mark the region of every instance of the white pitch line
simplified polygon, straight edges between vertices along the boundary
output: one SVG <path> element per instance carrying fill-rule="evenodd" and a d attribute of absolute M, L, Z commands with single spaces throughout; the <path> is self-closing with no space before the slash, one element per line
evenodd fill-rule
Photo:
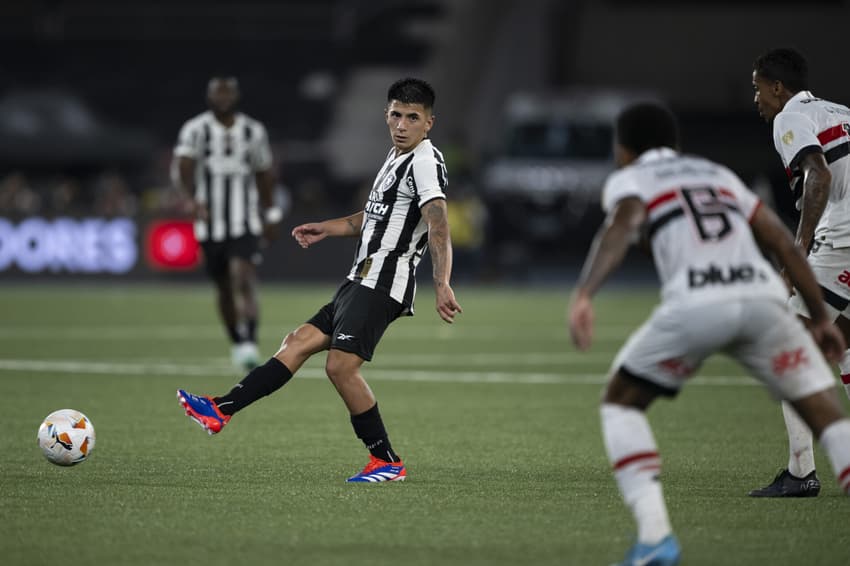
<path fill-rule="evenodd" d="M 218 325 L 102 325 L 66 327 L 40 326 L 0 326 L 0 339 L 31 340 L 124 341 L 225 340 L 224 332 Z M 430 340 L 485 342 L 501 340 L 519 343 L 543 341 L 550 342 L 562 342 L 566 347 L 570 347 L 566 327 L 559 325 L 463 325 L 405 326 L 399 323 L 387 333 L 385 341 Z M 635 327 L 618 325 L 606 326 L 602 325 L 596 328 L 595 335 L 597 342 L 614 340 L 623 341 Z M 265 333 L 279 333 L 281 340 L 286 332 L 299 326 L 300 322 L 286 324 L 264 324 Z"/>
<path fill-rule="evenodd" d="M 233 375 L 233 370 L 225 365 L 198 365 L 167 363 L 118 363 L 75 360 L 48 360 L 0 359 L 0 371 L 82 374 L 99 374 L 119 376 L 150 375 L 193 375 Z M 420 382 L 481 383 L 546 384 L 603 384 L 606 378 L 605 374 L 577 374 L 546 372 L 452 371 L 429 371 L 404 369 L 386 369 L 370 368 L 364 372 L 368 379 L 391 381 Z M 703 376 L 691 380 L 692 385 L 711 386 L 758 386 L 755 380 L 741 376 Z M 297 375 L 302 378 L 325 379 L 324 369 L 307 367 L 300 370 Z"/>
<path fill-rule="evenodd" d="M 468 353 L 462 352 L 423 354 L 402 354 L 392 353 L 382 354 L 379 349 L 375 356 L 376 363 L 401 364 L 413 366 L 431 366 L 454 365 L 462 366 L 525 365 L 586 365 L 590 363 L 611 362 L 616 352 L 609 351 L 583 352 L 568 351 L 560 352 L 474 352 Z M 565 345 L 565 350 L 572 349 L 571 345 Z"/>
<path fill-rule="evenodd" d="M 616 354 L 615 350 L 588 352 L 529 352 L 515 353 L 461 352 L 422 354 L 384 353 L 379 350 L 375 356 L 375 362 L 365 367 L 400 367 L 404 368 L 426 366 L 435 366 L 449 369 L 454 367 L 465 368 L 478 366 L 491 367 L 495 365 L 514 367 L 521 366 L 586 366 L 592 364 L 610 364 Z M 159 357 L 144 357 L 134 356 L 131 362 L 147 364 L 180 364 L 224 366 L 228 361 L 225 357 L 197 356 L 181 356 L 180 361 Z M 122 364 L 128 359 L 117 358 L 100 358 L 98 362 Z M 321 353 L 308 362 L 309 365 L 321 365 L 323 358 Z M 263 355 L 271 355 L 271 349 Z"/>

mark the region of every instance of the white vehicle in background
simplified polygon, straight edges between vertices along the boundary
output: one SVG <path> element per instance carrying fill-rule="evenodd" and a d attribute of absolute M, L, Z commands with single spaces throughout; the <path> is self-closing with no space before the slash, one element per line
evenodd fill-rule
<path fill-rule="evenodd" d="M 504 128 L 500 146 L 490 153 L 482 168 L 480 182 L 481 195 L 488 209 L 491 229 L 490 239 L 492 244 L 533 244 L 537 247 L 555 243 L 558 248 L 577 247 L 584 251 L 602 217 L 599 205 L 602 185 L 606 177 L 613 169 L 613 120 L 626 105 L 640 101 L 658 101 L 658 97 L 648 93 L 585 89 L 553 94 L 517 93 L 509 99 L 502 117 Z"/>

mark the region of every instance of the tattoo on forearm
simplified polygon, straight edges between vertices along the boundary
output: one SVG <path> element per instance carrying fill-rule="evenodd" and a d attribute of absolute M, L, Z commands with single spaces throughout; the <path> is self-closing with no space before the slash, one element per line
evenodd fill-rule
<path fill-rule="evenodd" d="M 432 262 L 434 281 L 439 286 L 449 279 L 451 267 L 451 248 L 449 230 L 445 207 L 436 204 L 425 207 L 424 212 L 429 227 L 428 244 Z"/>
<path fill-rule="evenodd" d="M 807 175 L 805 181 L 805 189 L 802 210 L 797 232 L 797 243 L 809 244 L 816 227 L 819 222 L 825 208 L 829 195 L 829 186 L 819 174 L 817 170 L 812 170 Z"/>
<path fill-rule="evenodd" d="M 355 224 L 351 218 L 346 218 L 346 221 L 350 229 L 352 235 L 353 234 L 357 234 L 359 231 L 358 227 Z"/>

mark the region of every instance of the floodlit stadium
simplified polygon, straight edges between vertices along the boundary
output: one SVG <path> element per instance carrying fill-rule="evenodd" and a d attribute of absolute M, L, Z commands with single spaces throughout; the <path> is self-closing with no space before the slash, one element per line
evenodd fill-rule
<path fill-rule="evenodd" d="M 571 340 L 569 308 L 589 276 L 581 268 L 605 215 L 602 192 L 620 157 L 615 119 L 634 102 L 661 104 L 676 116 L 683 150 L 727 166 L 792 235 L 799 221 L 780 146 L 806 146 L 788 165 L 792 175 L 812 146 L 774 135 L 754 104 L 753 61 L 770 48 L 790 46 L 806 54 L 811 92 L 839 105 L 850 103 L 850 88 L 839 66 L 840 39 L 817 31 L 850 15 L 848 1 L 745 3 L 500 0 L 209 2 L 82 4 L 61 0 L 12 5 L 0 20 L 7 56 L 0 72 L 0 398 L 5 429 L 0 483 L 0 564 L 26 566 L 66 561 L 116 565 L 228 564 L 481 566 L 614 564 L 645 542 L 650 550 L 622 564 L 839 565 L 847 563 L 848 477 L 843 472 L 844 437 L 812 451 L 820 487 L 816 497 L 749 497 L 790 464 L 788 439 L 778 399 L 729 356 L 711 356 L 673 399 L 660 398 L 644 413 L 659 454 L 651 453 L 649 484 L 663 486 L 663 501 L 633 486 L 647 479 L 627 467 L 648 454 L 639 431 L 611 450 L 611 425 L 599 406 L 620 350 L 663 299 L 651 252 L 636 245 L 594 298 L 594 342 L 583 352 Z M 670 221 L 695 218 L 700 230 L 731 209 L 673 207 L 669 194 L 653 201 L 638 236 L 647 243 Z M 692 272 L 690 290 L 744 285 L 760 276 L 748 266 Z M 850 113 L 820 144 L 834 178 L 850 144 Z M 63 408 L 85 414 L 64 433 L 45 417 Z M 772 362 L 778 376 L 809 361 L 793 351 Z M 839 411 L 850 412 L 839 364 L 832 364 Z M 640 391 L 658 392 L 659 383 L 638 375 Z M 407 76 L 427 80 L 397 90 L 394 82 Z M 663 545 L 669 533 L 682 555 Z"/>

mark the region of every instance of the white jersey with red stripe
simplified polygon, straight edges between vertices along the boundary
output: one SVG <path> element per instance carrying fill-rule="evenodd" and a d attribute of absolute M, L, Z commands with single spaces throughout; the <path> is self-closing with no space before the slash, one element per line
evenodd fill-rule
<path fill-rule="evenodd" d="M 810 91 L 800 91 L 793 96 L 776 116 L 773 123 L 774 143 L 786 169 L 792 188 L 797 187 L 795 197 L 799 198 L 802 193 L 802 173 L 800 166 L 803 158 L 811 152 L 823 153 L 832 175 L 829 197 L 820 221 L 815 230 L 815 240 L 831 244 L 835 248 L 850 247 L 850 199 L 848 193 L 850 185 L 850 109 L 845 106 L 815 97 Z"/>
<path fill-rule="evenodd" d="M 647 150 L 633 163 L 609 176 L 603 189 L 602 204 L 606 212 L 612 211 L 617 202 L 628 197 L 637 197 L 646 204 L 647 216 L 646 227 L 661 284 L 663 301 L 684 301 L 693 304 L 757 297 L 772 298 L 783 303 L 788 299 L 785 287 L 778 275 L 760 252 L 750 229 L 749 222 L 761 202 L 729 168 L 699 157 L 682 155 L 669 148 Z"/>

